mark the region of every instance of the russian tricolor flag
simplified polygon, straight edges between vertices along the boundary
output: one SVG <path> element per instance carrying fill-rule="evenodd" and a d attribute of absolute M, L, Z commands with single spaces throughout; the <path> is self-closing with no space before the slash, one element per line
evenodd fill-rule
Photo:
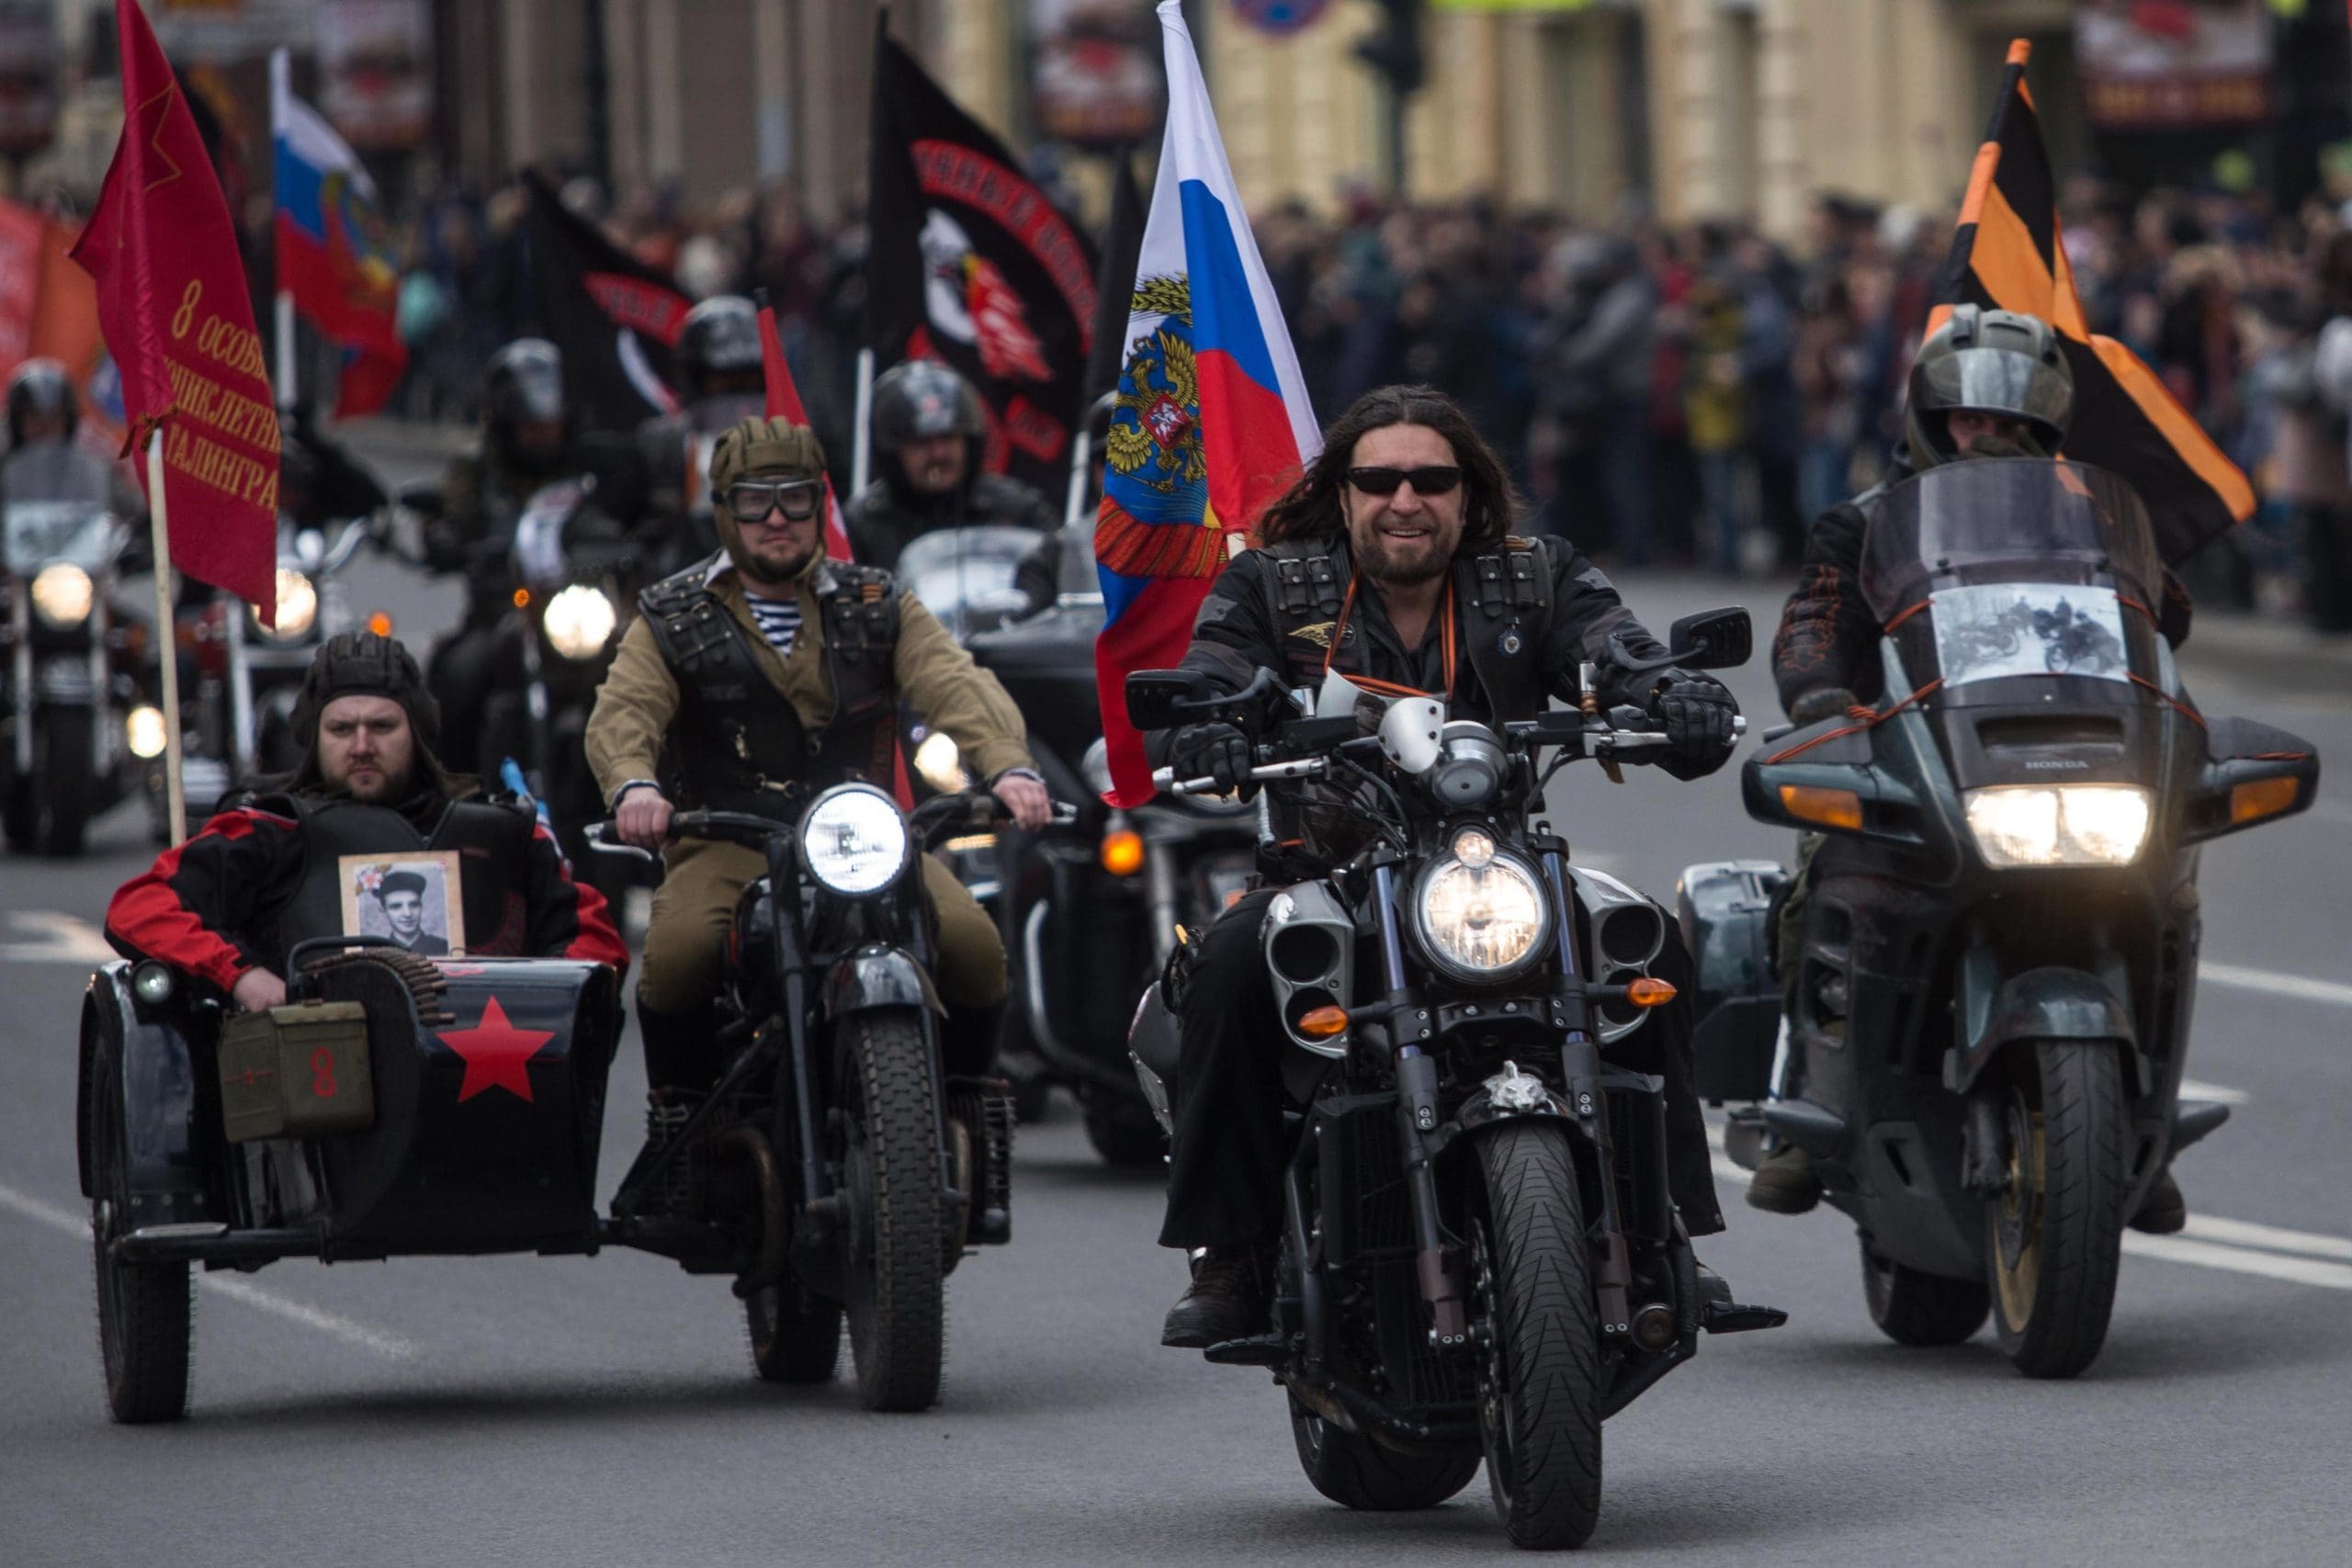
<path fill-rule="evenodd" d="M 1157 181 L 1139 256 L 1116 405 L 1105 444 L 1105 481 L 1095 538 L 1106 618 L 1096 649 L 1099 694 L 1114 782 L 1113 805 L 1137 806 L 1154 794 L 1140 736 L 1127 720 L 1123 682 L 1129 671 L 1177 664 L 1189 643 L 1194 616 L 1213 581 L 1263 512 L 1320 449 L 1320 434 L 1288 333 L 1234 181 L 1179 0 L 1159 0 L 1170 101 Z"/>
<path fill-rule="evenodd" d="M 272 90 L 277 288 L 323 333 L 347 349 L 335 411 L 337 419 L 374 412 L 389 400 L 405 367 L 406 351 L 396 328 L 400 276 L 375 187 L 357 157 L 320 115 L 291 94 L 285 51 L 273 58 Z"/>

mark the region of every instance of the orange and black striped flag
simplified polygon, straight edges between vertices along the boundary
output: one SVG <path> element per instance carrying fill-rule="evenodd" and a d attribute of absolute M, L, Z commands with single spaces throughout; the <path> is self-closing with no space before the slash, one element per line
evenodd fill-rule
<path fill-rule="evenodd" d="M 2064 244 L 2052 176 L 2025 73 L 2030 44 L 2013 40 L 1985 140 L 1977 155 L 1928 333 L 1940 328 L 1953 305 L 1966 302 L 2032 314 L 2049 321 L 2062 337 L 2075 378 L 2075 412 L 2064 456 L 2115 472 L 2135 486 L 2148 508 L 2166 563 L 2177 562 L 2252 513 L 2256 501 L 2248 481 L 2143 362 L 2120 342 L 2088 332 Z"/>

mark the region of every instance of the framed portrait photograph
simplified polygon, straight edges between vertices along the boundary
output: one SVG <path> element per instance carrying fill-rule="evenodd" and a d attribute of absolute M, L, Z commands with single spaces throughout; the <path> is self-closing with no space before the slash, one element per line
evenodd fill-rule
<path fill-rule="evenodd" d="M 459 858 L 456 851 L 344 855 L 338 861 L 343 903 L 343 928 L 345 934 L 389 938 L 411 953 L 426 957 L 459 956 L 465 953 Z"/>

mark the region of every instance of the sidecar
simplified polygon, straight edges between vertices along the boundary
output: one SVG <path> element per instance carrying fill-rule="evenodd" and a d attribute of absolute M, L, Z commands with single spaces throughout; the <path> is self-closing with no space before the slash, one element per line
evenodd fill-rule
<path fill-rule="evenodd" d="M 594 1196 L 605 1085 L 620 1027 L 617 976 L 606 965 L 568 960 L 477 958 L 430 960 L 360 946 L 309 966 L 286 1007 L 232 1019 L 160 964 L 112 962 L 92 976 L 81 1016 L 77 1143 L 82 1190 L 90 1199 L 108 1405 L 123 1422 L 176 1420 L 187 1409 L 190 1265 L 249 1270 L 287 1257 L 334 1262 L 429 1255 L 594 1253 L 601 1242 Z"/>

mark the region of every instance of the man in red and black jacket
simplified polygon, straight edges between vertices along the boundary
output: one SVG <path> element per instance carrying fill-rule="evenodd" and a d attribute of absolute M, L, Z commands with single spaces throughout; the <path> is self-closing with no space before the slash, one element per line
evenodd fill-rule
<path fill-rule="evenodd" d="M 107 937 L 126 957 L 154 959 L 226 993 L 248 1011 L 284 1002 L 286 954 L 306 938 L 345 934 L 359 870 L 374 859 L 454 852 L 460 886 L 446 894 L 447 941 L 472 954 L 567 956 L 627 968 L 628 953 L 599 893 L 572 882 L 555 842 L 526 806 L 482 798 L 473 781 L 448 775 L 433 752 L 440 715 L 413 659 L 399 642 L 365 631 L 331 639 L 311 662 L 293 717 L 295 736 L 309 750 L 300 768 L 219 816 L 117 892 L 107 911 Z"/>

